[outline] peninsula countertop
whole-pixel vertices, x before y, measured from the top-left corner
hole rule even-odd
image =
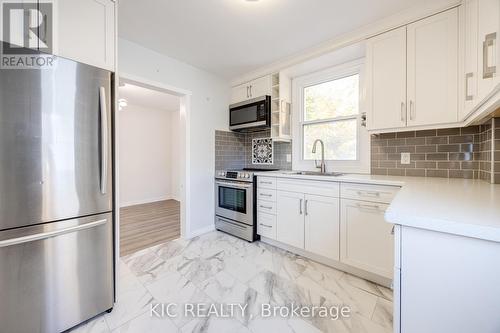
[[[302,175],[292,171],[274,171],[272,172],[258,172],[254,175],[261,176],[337,182],[400,186],[400,190],[392,201],[385,214],[386,221],[401,225],[492,241],[500,242],[500,185],[490,184],[482,180],[424,177],[385,176],[362,174],[346,174],[339,176]]]

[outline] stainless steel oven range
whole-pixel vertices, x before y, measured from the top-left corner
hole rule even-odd
[[[252,171],[275,171],[273,170],[244,169],[242,170],[222,170],[216,172],[215,183],[215,225],[216,229],[246,240],[252,242],[258,239],[256,232],[256,186],[255,178]]]
[[[220,171],[216,173],[215,186],[215,225],[217,230],[223,231],[251,242],[256,239],[256,231],[254,217],[254,189],[253,174],[249,172],[239,171]]]

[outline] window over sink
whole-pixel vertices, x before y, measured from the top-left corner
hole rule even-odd
[[[293,93],[294,99],[293,108],[294,138],[293,143],[294,169],[315,170],[315,160],[321,160],[321,150],[319,145],[315,153],[311,152],[316,139],[322,140],[324,144],[324,156],[328,171],[357,172],[369,172],[369,136],[366,130],[362,125],[361,117],[363,113],[363,62],[358,60],[353,62],[299,77],[293,80]]]

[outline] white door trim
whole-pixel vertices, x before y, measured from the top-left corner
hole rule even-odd
[[[116,86],[118,87],[119,81],[129,83],[175,95],[180,97],[180,128],[181,152],[180,160],[181,166],[181,194],[180,198],[181,206],[180,216],[181,230],[181,239],[191,238],[190,203],[190,175],[188,171],[190,168],[190,126],[191,98],[192,92],[190,91],[140,77],[125,72],[121,72],[116,74]],[[120,219],[119,212],[119,185],[118,181],[119,177],[119,154],[118,139],[120,130],[118,125],[119,123],[119,113],[117,108],[115,108],[115,133],[114,137],[115,143],[115,219],[115,235],[116,243],[115,245],[117,262],[119,262],[119,255],[120,251],[119,244],[119,223]],[[118,97],[118,90],[115,95]]]

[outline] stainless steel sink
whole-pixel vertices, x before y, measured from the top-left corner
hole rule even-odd
[[[344,175],[342,174],[344,173],[334,172],[327,172],[323,173],[315,171],[299,171],[295,173],[299,175],[304,175],[321,176],[325,176],[336,177]]]

